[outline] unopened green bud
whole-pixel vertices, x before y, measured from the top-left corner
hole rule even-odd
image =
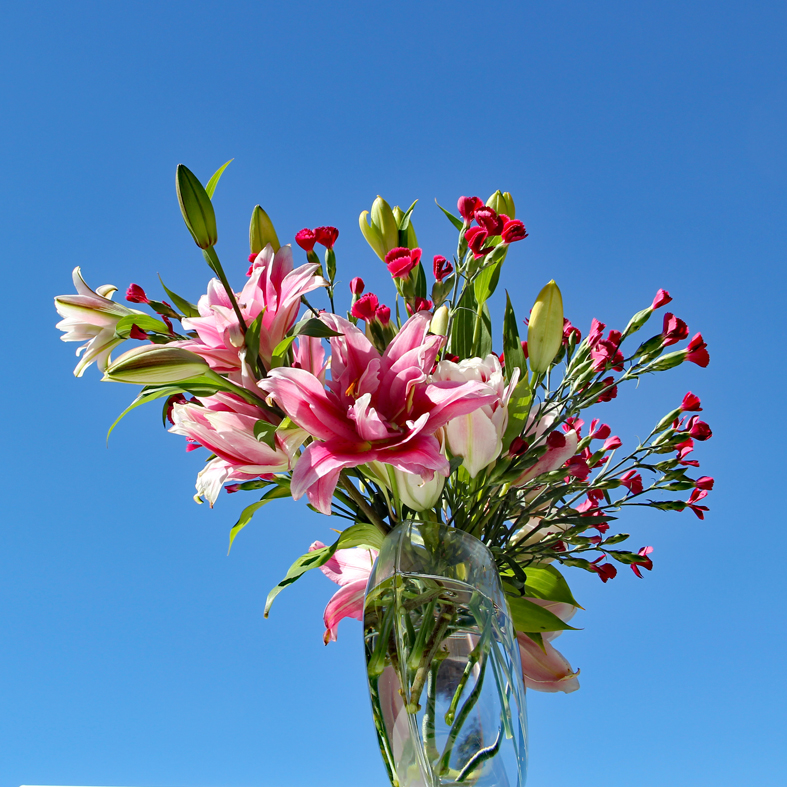
[[[647,371],[664,371],[675,367],[683,363],[687,355],[687,350],[679,350],[681,351],[672,352],[662,356],[654,361],[647,367]]]
[[[378,195],[372,205],[371,214],[371,219],[372,223],[377,229],[382,239],[386,254],[392,249],[398,247],[398,226],[392,210],[389,205],[383,198]]]
[[[369,223],[369,211],[363,211],[359,217],[359,224],[362,234],[373,250],[381,260],[384,260],[386,252],[382,236],[375,225]]]
[[[624,334],[626,336],[633,334],[646,324],[650,317],[653,311],[650,307],[642,310],[633,316],[626,327]]]
[[[430,325],[430,332],[435,335],[446,336],[449,316],[448,306],[444,305],[438,308],[435,312]]]
[[[194,353],[179,347],[145,345],[133,349],[118,357],[106,370],[103,380],[146,385],[183,382],[207,374],[210,370],[206,361]]]
[[[530,370],[537,374],[545,372],[550,366],[561,347],[563,334],[563,307],[562,296],[556,283],[552,280],[540,291],[532,310],[528,330],[528,350]]]
[[[176,171],[176,187],[179,204],[185,223],[195,242],[202,249],[212,248],[217,243],[217,231],[215,213],[210,198],[201,183],[191,171],[183,165],[179,164]]]
[[[509,192],[502,193],[499,189],[489,197],[485,205],[490,207],[499,214],[503,214],[507,216],[511,219],[515,218],[515,207],[513,199]]]
[[[258,254],[270,243],[275,253],[279,250],[280,244],[273,224],[267,213],[264,211],[260,205],[256,205],[252,213],[249,231],[249,240],[251,253]]]
[[[678,407],[662,418],[655,428],[654,433],[662,432],[666,429],[671,426],[674,421],[679,417],[682,411],[682,408]]]

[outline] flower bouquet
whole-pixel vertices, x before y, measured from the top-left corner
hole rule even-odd
[[[324,611],[325,641],[336,640],[338,623],[347,616],[362,620],[372,714],[387,772],[393,785],[524,784],[526,761],[525,689],[571,692],[578,688],[577,672],[552,645],[578,607],[561,568],[583,568],[608,583],[626,565],[638,576],[652,569],[651,546],[624,549],[629,536],[613,528],[620,511],[634,505],[693,512],[702,520],[713,478],[695,476],[694,443],[712,437],[697,396],[689,392],[628,452],[602,418],[585,414],[617,398],[619,385],[690,362],[705,368],[710,360],[701,333],[676,350],[690,335],[685,322],[666,312],[660,330],[642,342],[634,337],[671,298],[663,289],[619,331],[594,319],[585,338],[564,316],[561,292],[553,280],[544,286],[524,322],[507,295],[499,337],[488,307],[511,247],[529,236],[508,193],[458,199],[458,216],[440,207],[458,235],[453,257],[435,255],[428,276],[413,224],[414,206],[393,209],[380,197],[360,217],[360,230],[393,279],[387,306],[356,277],[339,289],[335,248],[339,233],[333,226],[302,230],[293,238],[307,260],[296,266],[291,245],[281,245],[271,220],[258,204],[251,214],[248,278],[239,290],[232,286],[218,257],[216,220],[211,200],[224,166],[204,185],[182,164],[177,170],[177,194],[186,225],[214,275],[196,306],[164,286],[167,300],[151,300],[141,286],[130,284],[125,300],[150,308],[147,312],[114,303],[112,285],[90,290],[77,267],[72,276],[78,293],[55,298],[64,340],[83,342],[76,377],[95,362],[107,380],[143,386],[121,417],[141,404],[159,400],[171,432],[185,437],[188,451],[204,447],[209,455],[197,478],[195,499],[214,505],[222,490],[251,492],[255,498],[228,532],[230,544],[258,511],[276,498],[306,498],[311,509],[347,523],[331,546],[317,541],[296,560],[267,598],[265,616],[279,592],[315,567],[340,586]],[[113,360],[109,354],[126,341],[140,342]]]

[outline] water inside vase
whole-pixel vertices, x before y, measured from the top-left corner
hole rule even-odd
[[[429,575],[395,574],[367,593],[364,620],[365,648],[374,719],[382,754],[394,787],[444,787],[466,785],[481,787],[523,787],[524,761],[526,757],[524,710],[520,708],[521,679],[515,681],[519,665],[511,656],[516,653],[505,612],[472,586],[454,579]]]

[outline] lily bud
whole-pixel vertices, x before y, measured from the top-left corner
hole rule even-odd
[[[504,214],[510,219],[515,218],[515,207],[513,199],[509,192],[502,193],[499,189],[486,201],[486,206],[491,208],[499,214]]]
[[[446,336],[449,316],[449,311],[447,306],[443,305],[436,310],[430,325],[430,332],[435,335]]]
[[[191,171],[183,165],[179,164],[176,171],[176,187],[179,204],[185,223],[195,242],[202,249],[212,248],[217,242],[217,231],[215,213],[210,198],[201,183]]]
[[[402,236],[401,228],[404,219],[405,213],[398,205],[393,208],[393,214],[399,230],[399,245],[403,244],[408,248],[413,249],[418,246],[417,237],[413,226],[412,219],[409,220],[407,228]]]
[[[555,358],[562,345],[563,327],[564,318],[562,296],[556,283],[552,279],[540,292],[533,307],[530,318],[527,341],[530,367],[533,372],[542,373],[546,371]]]
[[[252,213],[249,231],[249,236],[250,250],[252,254],[259,254],[269,243],[273,248],[274,252],[279,251],[280,245],[273,223],[267,214],[260,205],[256,205]]]
[[[394,469],[398,494],[403,503],[414,511],[420,512],[434,508],[442,493],[446,478],[436,472],[431,481],[425,481],[421,476],[396,469]]]
[[[210,371],[208,364],[198,355],[182,348],[163,345],[147,345],[134,348],[117,358],[106,370],[103,380],[146,385],[181,382],[202,376]]]
[[[385,200],[378,196],[372,205],[371,216],[368,211],[362,212],[359,218],[360,228],[365,238],[380,259],[384,260],[386,255],[390,250],[399,246],[399,233],[397,223],[392,210]]]

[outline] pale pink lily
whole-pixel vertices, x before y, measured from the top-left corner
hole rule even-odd
[[[545,440],[547,447],[546,453],[540,457],[536,463],[525,471],[513,482],[513,486],[521,486],[540,475],[558,469],[576,453],[579,438],[577,432],[571,428],[567,433],[555,432],[550,432]],[[548,425],[542,427],[543,417],[537,426],[532,427],[532,432],[537,438],[536,444],[544,441],[543,434]],[[554,419],[550,417],[549,426]],[[524,438],[527,439],[527,431]]]
[[[571,693],[579,688],[578,676],[579,670],[574,672],[566,658],[550,644],[561,632],[555,631],[542,634],[544,650],[525,633],[517,632],[517,639],[519,646],[524,680],[526,688],[544,692],[558,692]],[[567,623],[577,611],[574,605],[531,598],[528,600],[547,609]]]
[[[266,367],[270,366],[273,350],[284,338],[296,322],[301,303],[301,296],[328,284],[319,274],[320,264],[307,264],[294,269],[291,246],[282,246],[275,254],[270,244],[258,254],[253,264],[250,277],[237,297],[239,307],[246,323],[250,324],[264,310],[261,324],[259,348],[261,358]],[[183,347],[203,357],[216,372],[230,375],[234,382],[242,383],[238,376],[241,370],[240,351],[244,348],[243,334],[228,295],[218,279],[211,279],[207,292],[198,302],[199,317],[184,319],[182,323],[185,329],[196,331],[199,338],[178,343]]]
[[[341,587],[328,602],[324,612],[325,631],[324,642],[336,641],[339,622],[346,617],[363,620],[364,596],[370,573],[378,554],[376,550],[355,547],[346,549],[340,549],[321,567],[322,573]],[[326,547],[322,542],[316,541],[310,547],[309,552]]]
[[[259,420],[270,421],[267,413],[231,394],[220,393],[210,397],[201,397],[198,402],[176,403],[172,410],[172,433],[183,435],[216,454],[216,458],[210,461],[199,475],[197,483],[198,494],[203,495],[213,505],[224,483],[229,480],[242,481],[261,477],[271,479],[274,473],[290,471],[295,461],[297,450],[308,435],[299,428],[275,431],[273,448],[254,436],[254,427]]]
[[[143,313],[128,308],[111,300],[111,295],[118,290],[112,285],[104,285],[94,291],[87,285],[82,277],[80,267],[76,267],[71,275],[78,294],[57,296],[55,300],[56,310],[64,319],[57,323],[56,327],[65,332],[60,340],[86,342],[83,346],[77,349],[76,354],[84,353],[74,371],[74,376],[81,377],[86,369],[95,361],[102,372],[106,370],[112,349],[124,341],[126,337],[117,337],[115,330],[120,319],[129,315]]]
[[[314,438],[298,461],[292,476],[291,491],[296,500],[306,493],[311,504],[322,513],[330,514],[332,496],[342,469],[377,461],[431,481],[435,472],[447,475],[450,468],[434,433],[452,419],[492,402],[496,398],[479,382],[430,382],[429,377],[444,337],[427,334],[431,318],[428,312],[419,312],[407,321],[382,355],[359,329],[346,320],[331,314],[322,314],[322,321],[340,335],[331,338],[331,378],[324,386],[318,377],[305,369],[275,368],[259,384],[291,419]]]
[[[431,380],[465,382],[473,380],[484,384],[494,398],[490,403],[450,421],[445,429],[448,444],[452,453],[463,458],[463,463],[471,477],[475,477],[483,469],[492,463],[500,456],[503,446],[502,438],[508,423],[508,402],[519,378],[519,369],[515,370],[510,383],[506,385],[499,357],[490,353],[485,359],[473,358],[462,360],[457,363],[450,361],[440,361]]]

